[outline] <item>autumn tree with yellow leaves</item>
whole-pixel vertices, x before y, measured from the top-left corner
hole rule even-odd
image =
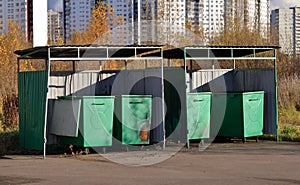
[[[92,11],[92,16],[91,14],[90,22],[87,26],[86,31],[82,32],[73,31],[72,35],[70,39],[67,43],[75,45],[82,45],[99,44],[103,45],[107,44],[111,44],[110,41],[111,34],[110,33],[111,28],[116,28],[124,25],[124,17],[115,15],[113,7],[109,4],[106,4],[102,2],[98,2],[96,6]]]
[[[26,39],[25,35],[22,31],[19,25],[14,22],[10,21],[9,20],[8,27],[8,31],[0,36],[0,91],[3,96],[4,95],[12,93],[17,93],[17,71],[18,67],[17,60],[17,55],[14,54],[14,51],[31,47],[31,45]]]
[[[71,36],[67,43],[67,44],[74,45],[117,45],[121,43],[112,43],[111,29],[118,29],[124,25],[124,16],[117,16],[114,14],[114,10],[112,6],[108,3],[98,2],[96,6],[92,11],[92,13],[89,24],[87,24],[86,30],[82,32],[73,31]],[[104,68],[117,69],[122,67],[121,63],[118,61],[106,61]],[[83,67],[82,61],[80,66],[83,68],[90,68],[90,65],[95,66],[91,61]],[[94,64],[97,65],[99,64]]]
[[[32,46],[26,41],[25,35],[22,31],[19,25],[14,22],[9,21],[8,26],[8,31],[1,35],[0,36],[0,103],[0,116],[1,118],[0,123],[2,126],[0,129],[8,129],[17,127],[18,115],[17,87],[17,77],[18,71],[17,57],[13,51],[27,48]],[[34,68],[30,64],[25,66],[30,68]]]

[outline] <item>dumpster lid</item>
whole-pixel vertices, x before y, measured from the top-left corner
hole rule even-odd
[[[152,98],[152,95],[120,95],[116,97],[129,98]]]
[[[215,95],[222,94],[263,94],[266,92],[262,91],[229,91],[227,92],[212,92],[212,94],[217,94]]]
[[[188,93],[188,95],[210,95],[213,93],[211,92],[191,92],[193,93]]]
[[[116,97],[114,96],[58,96],[58,99],[72,100],[73,99],[112,99]]]

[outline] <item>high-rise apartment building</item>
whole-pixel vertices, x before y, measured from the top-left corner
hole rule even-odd
[[[184,0],[158,0],[157,3],[157,15],[158,21],[163,22],[170,28],[170,34],[179,33],[185,32],[184,31],[184,30],[186,22],[186,1]]]
[[[291,8],[293,11],[293,28],[294,28],[293,32],[294,46],[293,44],[294,50],[294,55],[300,55],[300,7],[293,7]]]
[[[158,32],[157,11],[157,0],[150,0],[146,1],[144,0],[140,0],[140,7],[139,5],[138,6],[139,0],[134,0],[134,7],[133,5],[134,13],[134,35],[133,39],[134,43],[139,44],[157,44],[158,36]],[[140,12],[138,11],[139,9],[140,8]]]
[[[211,38],[216,35],[217,35],[223,30],[224,26],[224,0],[188,0],[187,3],[187,18],[192,30],[195,31],[195,29],[202,30],[202,31],[207,38]]]
[[[247,27],[251,30],[258,30],[265,39],[269,35],[270,12],[270,0],[131,0],[127,1],[121,0],[103,0],[103,2],[108,3],[113,7],[115,15],[124,17],[125,26],[116,28],[112,25],[112,43],[117,44],[150,43],[154,43],[158,41],[164,43],[162,36],[170,40],[170,35],[184,35],[186,28],[186,23],[190,24],[192,30],[201,30],[208,39],[207,41],[222,32],[226,26],[229,27],[231,23],[239,24]],[[64,0],[65,22],[65,37],[67,38],[71,35],[72,31],[84,31],[90,19],[91,11],[95,6],[95,0]]]
[[[121,0],[106,0],[106,3],[108,3],[113,7],[115,15],[124,17],[124,21],[125,25],[120,28],[112,28],[112,43],[133,44],[163,44],[167,43],[170,39],[167,35],[182,34],[185,30],[185,20],[186,4],[184,0],[140,0],[123,1]]]
[[[17,23],[21,27],[21,31],[26,35],[27,40],[32,42],[34,46],[43,46],[47,44],[47,0],[0,0],[0,33],[4,33],[8,28],[8,22],[13,21]]]
[[[285,9],[280,9],[272,10],[271,19],[271,23],[273,28],[277,35],[277,40],[282,52],[288,55],[300,55],[300,7],[291,7],[293,8]]]
[[[87,28],[86,27],[90,20],[92,10],[95,6],[97,1],[93,0],[64,0],[63,5],[64,3],[64,14],[65,14],[64,18],[65,38],[66,39],[68,39],[73,31],[83,31]]]
[[[0,1],[0,33],[4,33],[8,28],[8,22],[11,21],[18,23],[21,28],[22,31],[27,35],[28,32],[27,27],[27,0],[2,0],[4,1]]]
[[[26,14],[27,22],[26,20],[27,24],[27,39],[30,41],[34,40],[33,39],[33,0],[27,0],[27,12],[26,10],[27,14],[26,12],[27,16]]]
[[[257,30],[261,33],[262,37],[266,38],[268,36],[269,30],[270,18],[269,20],[270,14],[270,0],[225,0],[225,27],[230,28],[234,23],[235,25],[239,24],[239,26],[246,26],[248,29],[253,30]]]
[[[258,30],[262,36],[266,38],[269,32],[270,2],[269,0],[187,0],[187,16],[188,22],[191,26],[193,30],[200,29],[204,34],[208,40],[222,32],[226,28],[230,28],[234,24],[240,26],[245,26],[251,30]]]
[[[110,37],[111,44],[116,45],[129,45],[133,43],[134,34],[133,27],[134,25],[132,24],[134,12],[133,5],[132,1],[112,0],[105,0],[104,2],[112,7],[114,11],[114,16],[119,16],[124,18],[124,25],[121,27],[115,27],[115,25],[111,25],[111,39]]]
[[[270,32],[270,0],[262,0],[258,1],[258,26],[258,30],[262,35],[264,38],[268,37],[268,36]]]
[[[49,41],[54,44],[58,42],[60,38],[61,39],[64,39],[63,19],[63,13],[61,12],[57,12],[50,9],[49,11],[48,9],[48,41]]]

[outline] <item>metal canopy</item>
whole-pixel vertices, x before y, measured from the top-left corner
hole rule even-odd
[[[184,68],[186,73],[189,72],[189,80],[185,79],[187,84],[188,82],[191,88],[193,74],[194,70],[187,70],[187,61],[189,61],[192,67],[192,61],[195,60],[212,61],[212,69],[214,72],[214,60],[224,61],[229,60],[233,61],[233,67],[235,70],[235,60],[269,60],[273,61],[274,71],[273,77],[274,79],[274,97],[275,107],[274,111],[275,119],[276,130],[277,142],[278,140],[278,101],[277,99],[278,95],[277,84],[278,86],[277,78],[277,74],[276,51],[281,47],[275,46],[188,46],[183,49],[174,49],[179,53],[184,55]],[[171,52],[170,54],[174,56],[179,57],[173,54],[177,52]],[[269,55],[264,55],[264,52],[269,52]],[[187,88],[187,93],[191,90]]]
[[[52,46],[38,47],[22,50],[15,51],[15,54],[19,55],[19,59],[44,59],[64,61],[95,60],[136,60],[147,59],[158,60],[162,59],[162,55],[163,55],[161,46],[95,46]]]
[[[219,60],[272,60],[276,59],[276,54],[272,53],[273,56],[269,56],[259,55],[259,54],[270,51],[274,51],[280,47],[274,46],[233,46],[235,47],[227,46],[212,46],[208,47],[196,46],[192,46],[190,47],[185,47],[184,52],[185,59],[204,60],[218,59]]]
[[[274,76],[276,85],[275,92],[277,97],[276,61],[276,50],[280,47],[276,46],[192,46],[180,48],[168,49],[161,46],[138,46],[134,45],[130,46],[105,46],[86,45],[82,46],[52,46],[38,47],[22,50],[14,51],[18,56],[18,66],[21,59],[43,59],[47,61],[47,66],[48,78],[50,75],[50,65],[51,61],[89,61],[112,60],[158,60],[161,64],[161,76],[164,77],[164,71],[163,58],[172,59],[180,59],[184,60],[185,69],[186,71],[186,60],[212,60],[216,59],[223,60],[237,60],[241,59],[245,60],[249,59],[254,60],[274,60],[274,70],[275,68]],[[48,98],[47,96],[46,104],[44,132],[44,158],[46,155],[46,147],[47,139],[46,137]],[[270,57],[258,56],[256,55],[267,51],[274,51],[274,55]],[[164,92],[164,80],[162,77],[161,83],[162,93]],[[278,115],[276,106],[276,126],[277,124]],[[164,102],[164,95],[162,94],[162,102]],[[47,87],[49,88],[49,81],[48,79]],[[165,147],[165,135],[164,137],[164,149]],[[162,111],[164,114],[164,105]],[[165,129],[164,120],[163,122],[164,127]]]
[[[238,60],[251,59],[257,60],[266,59],[273,60],[274,56],[269,57],[258,55],[258,54],[280,48],[277,46],[189,46],[181,48],[167,49],[163,49],[163,46],[152,45],[130,46],[103,46],[87,45],[77,46],[52,46],[38,47],[22,50],[15,51],[15,54],[19,55],[19,59],[45,59],[66,61],[67,60],[129,60],[152,59],[159,59],[162,57],[169,59],[183,59],[206,60],[210,59],[229,60],[237,59]]]
[[[281,48],[277,46],[185,46],[187,47],[180,48],[164,49],[163,54],[164,58],[171,59],[182,59],[207,60],[215,59],[226,60],[236,60],[253,59],[257,60],[266,59],[274,59],[274,56],[270,57],[258,55],[259,54],[276,49]]]
[[[161,74],[162,77],[160,86],[162,87],[162,106],[164,102],[164,82],[163,75],[164,77],[163,52],[163,46],[46,46],[44,47],[38,47],[22,50],[15,51],[15,54],[19,55],[18,60],[18,72],[20,72],[20,60],[25,59],[44,59],[46,62],[46,70],[50,78],[50,69],[51,61],[88,61],[123,60],[155,60],[160,62]],[[47,130],[47,123],[49,91],[47,94],[45,105],[44,137],[44,158],[46,158]],[[163,148],[165,149],[166,140],[165,129],[165,123],[164,118],[162,122],[164,130],[163,131],[164,135]],[[48,77],[47,88],[49,89],[49,79]],[[162,116],[164,113],[164,106],[162,107]]]

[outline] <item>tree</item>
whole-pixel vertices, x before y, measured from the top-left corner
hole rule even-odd
[[[248,26],[242,23],[237,19],[233,19],[235,20],[229,22],[225,27],[223,31],[223,32],[218,35],[215,36],[211,41],[211,45],[215,45],[216,46],[220,45],[233,46],[242,46],[240,45],[247,46],[258,46],[271,45],[275,45],[276,43],[274,39],[270,37],[264,38],[260,32],[256,29],[252,29],[248,28]]]
[[[25,34],[22,31],[19,25],[15,22],[9,21],[8,26],[8,31],[0,36],[0,94],[0,98],[2,105],[0,112],[0,117],[3,112],[1,121],[3,122],[1,126],[5,129],[11,129],[17,127],[18,115],[18,109],[17,86],[17,80],[18,70],[17,57],[13,51],[27,48],[31,46],[26,40]],[[26,64],[22,66],[21,70],[34,69],[30,62],[26,61],[22,61]]]
[[[31,46],[27,41],[25,35],[22,31],[20,27],[17,23],[10,21],[9,20],[8,27],[8,31],[2,35],[0,35],[0,66],[1,64],[0,71],[0,90],[2,94],[12,93],[16,93],[17,91],[17,71],[18,67],[17,62],[17,57],[14,53],[14,51],[27,48]],[[33,65],[24,65],[24,68],[33,68]],[[28,62],[24,61],[25,64]]]
[[[56,45],[59,46],[64,45],[64,41],[61,37],[57,40]]]
[[[90,22],[87,26],[86,30],[83,32],[78,32],[74,31],[69,42],[71,42],[71,44],[83,45],[96,44],[108,44],[109,40],[108,38],[111,36],[110,33],[111,28],[119,27],[123,25],[124,25],[124,18],[121,16],[116,16],[114,13],[113,7],[109,4],[105,4],[105,3],[99,1],[96,6],[92,11],[92,16],[91,14]]]

